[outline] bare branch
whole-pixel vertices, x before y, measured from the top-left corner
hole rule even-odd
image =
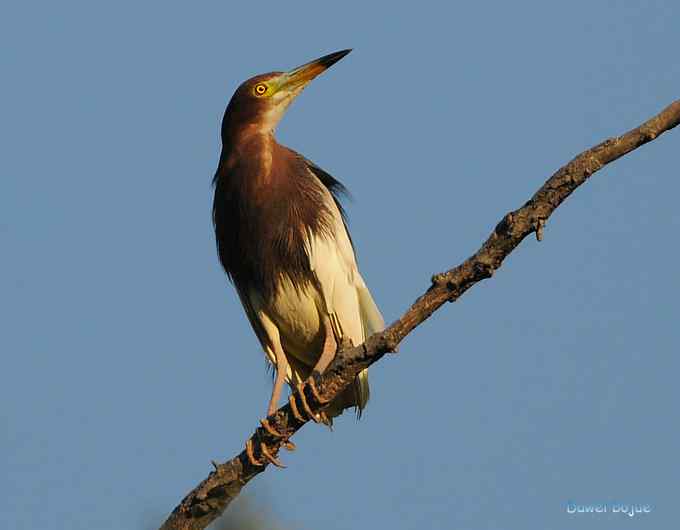
[[[546,221],[559,205],[579,186],[602,167],[652,140],[680,123],[680,100],[676,100],[660,113],[636,128],[620,136],[609,139],[580,154],[550,177],[528,202],[520,208],[505,215],[479,250],[457,267],[433,276],[431,286],[401,317],[382,332],[371,336],[364,344],[354,347],[350,344],[343,344],[335,359],[323,375],[313,374],[315,386],[318,391],[305,394],[306,400],[313,412],[317,412],[351,383],[359,372],[378,360],[386,353],[395,351],[398,345],[407,335],[447,301],[454,302],[473,285],[492,276],[506,258],[526,236],[535,232],[538,240],[542,239]],[[160,530],[196,530],[204,528],[220,515],[247,482],[266,469],[268,463],[264,457],[262,467],[250,464],[245,450],[228,462],[215,465],[215,470],[181,501]],[[287,404],[269,417],[268,426],[289,438],[307,422]],[[264,442],[274,456],[285,443],[281,438],[274,437],[267,428],[259,427],[249,440],[251,446],[257,448]]]

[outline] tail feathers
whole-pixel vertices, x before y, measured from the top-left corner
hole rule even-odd
[[[368,402],[370,397],[370,390],[368,378],[368,369],[363,369],[356,377],[353,386],[357,418],[361,417],[362,413]]]
[[[360,316],[364,332],[364,340],[375,333],[383,330],[385,325],[384,320],[367,287],[362,286],[357,288],[358,301],[359,301]]]
[[[348,387],[337,397],[329,404],[325,410],[327,416],[331,419],[340,415],[348,408],[355,407],[357,418],[361,417],[364,408],[365,408],[370,396],[370,392],[368,380],[368,370],[366,369],[357,375],[352,385]]]
[[[364,340],[373,334],[384,329],[384,320],[367,287],[361,285],[357,290],[361,320],[364,333]],[[368,369],[364,369],[357,376],[353,384],[357,418],[361,417],[362,413],[368,402],[370,397],[370,390],[368,378]]]

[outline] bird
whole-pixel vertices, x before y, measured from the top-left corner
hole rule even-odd
[[[294,390],[301,387],[313,372],[323,373],[335,357],[339,344],[348,339],[356,346],[384,327],[384,319],[358,269],[354,246],[348,230],[347,218],[341,200],[348,192],[342,183],[309,159],[276,141],[275,130],[289,106],[311,81],[350,52],[346,49],[326,55],[289,71],[261,74],[244,81],[235,91],[226,108],[221,125],[222,148],[214,178],[213,222],[218,256],[222,266],[234,286],[247,317],[275,374],[266,416],[277,410],[284,382]],[[325,407],[322,419],[327,423],[347,409],[354,407],[359,418],[369,399],[368,369],[359,373],[351,385]],[[251,461],[257,461],[249,451]]]

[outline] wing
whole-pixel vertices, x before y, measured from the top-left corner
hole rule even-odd
[[[337,196],[337,191],[344,189],[340,183],[317,166],[311,165],[308,170],[324,189],[324,199],[327,210],[331,213],[330,234],[311,234],[308,243],[308,254],[311,268],[314,274],[325,306],[325,310],[330,319],[337,337],[349,337],[355,345],[363,343],[368,336],[384,328],[384,321],[358,269],[353,246],[347,227],[343,211]],[[353,395],[348,395],[349,401],[339,405],[339,411],[330,413],[334,416],[346,406],[356,405],[359,418],[370,396],[367,370],[363,370],[357,377],[353,386]]]
[[[329,192],[342,219],[344,227],[350,242],[353,248],[353,242],[348,230],[346,213],[340,200],[341,196],[351,197],[347,189],[343,184],[317,165],[307,159],[302,157],[308,168],[321,183]]]
[[[254,307],[252,297],[243,292],[237,285],[236,289],[247,317],[266,355],[267,359],[271,362],[272,366],[276,367],[276,357],[274,351],[274,347],[272,343],[273,338],[271,329],[266,329],[266,322],[263,321],[261,313]],[[278,329],[275,334],[278,335]]]
[[[339,337],[349,336],[354,344],[360,344],[370,335],[384,328],[384,321],[358,269],[353,246],[347,227],[343,210],[338,198],[338,192],[345,192],[344,187],[335,179],[317,166],[307,161],[309,169],[316,181],[324,187],[326,206],[332,217],[330,235],[322,234],[311,234],[308,251],[311,268],[315,275],[329,316]]]

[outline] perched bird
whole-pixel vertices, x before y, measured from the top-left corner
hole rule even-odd
[[[346,190],[340,182],[308,159],[275,141],[274,131],[289,105],[310,81],[350,52],[343,50],[320,58],[287,72],[274,72],[253,77],[240,85],[227,106],[221,128],[222,150],[214,180],[213,217],[219,260],[234,284],[251,325],[276,373],[267,416],[277,409],[284,381],[292,387],[300,387],[313,371],[324,372],[336,354],[338,343],[347,336],[356,345],[384,327],[384,321],[357,267],[354,250],[339,197]],[[328,405],[325,411],[328,420],[355,406],[359,416],[369,398],[368,373],[364,369],[347,390]]]

